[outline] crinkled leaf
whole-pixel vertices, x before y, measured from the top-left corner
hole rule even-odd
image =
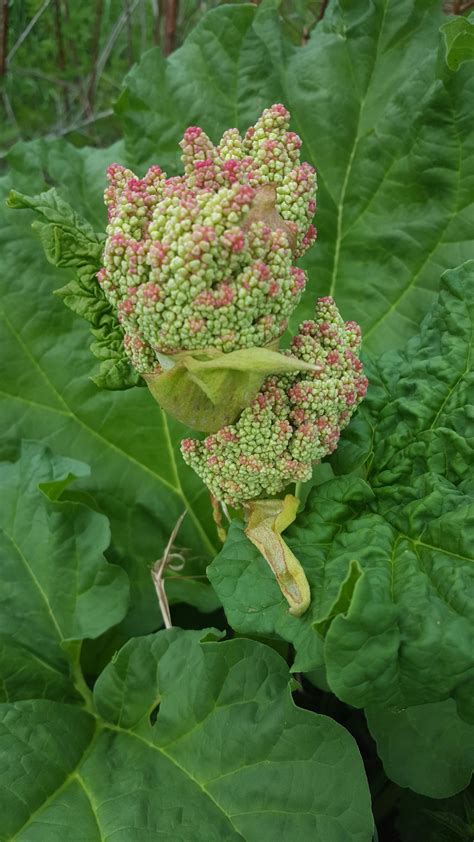
[[[443,475],[456,485],[470,477],[474,452],[474,370],[473,339],[474,307],[474,261],[470,260],[462,266],[443,275],[442,286],[438,301],[424,321],[420,335],[411,340],[404,353],[404,359],[396,356],[397,375],[396,384],[392,381],[385,404],[378,414],[374,443],[375,452],[370,474],[381,501],[387,492],[390,498],[401,485],[410,498],[411,477],[430,472]],[[389,355],[386,368],[394,374],[393,357]],[[385,362],[383,357],[378,366],[383,366]]]
[[[289,834],[298,839],[320,838],[327,842],[370,842],[372,831],[369,793],[361,758],[351,736],[334,720],[295,708],[290,695],[288,669],[283,659],[268,647],[247,639],[216,643],[209,633],[172,630],[130,641],[104,670],[94,690],[98,719],[71,705],[33,700],[1,706],[1,739],[13,764],[24,772],[13,777],[5,766],[1,783],[0,835],[20,841],[45,838],[50,842],[81,837],[94,842],[113,836],[118,842],[151,842],[160,836],[185,842],[262,841]]]
[[[441,27],[441,31],[444,36],[446,52],[446,62],[450,70],[457,71],[462,63],[466,61],[474,60],[474,15],[472,14],[468,17],[458,16],[454,17]]]
[[[91,478],[82,478],[78,487],[92,496],[96,505],[111,521],[112,543],[107,555],[111,561],[126,566],[131,582],[131,607],[126,623],[127,633],[144,633],[160,627],[161,615],[150,575],[150,566],[161,556],[175,522],[186,507],[188,511],[176,544],[184,552],[185,564],[176,590],[182,600],[188,588],[193,603],[203,594],[203,604],[208,604],[205,581],[185,578],[204,574],[204,563],[215,554],[215,535],[207,492],[192,470],[186,467],[178,454],[179,442],[189,432],[166,417],[145,389],[111,392],[100,391],[90,380],[91,366],[87,324],[71,314],[51,292],[69,279],[69,269],[55,269],[45,261],[31,228],[28,212],[16,213],[2,208],[0,238],[2,257],[0,354],[6,362],[2,370],[0,392],[3,429],[13,438],[45,438],[55,451],[89,462]],[[45,173],[50,183],[61,183],[62,192],[97,230],[101,228],[100,215],[104,216],[101,175],[113,151],[78,150],[61,141],[52,143],[37,142],[19,145],[8,155],[12,173],[4,187],[6,193],[11,182],[40,193]],[[169,582],[170,597],[175,586]]]
[[[207,15],[195,28],[182,47],[165,60],[158,50],[149,51],[130,73],[116,110],[124,126],[128,164],[141,168],[157,162],[173,173],[179,170],[179,150],[175,143],[189,124],[201,125],[215,142],[230,125],[245,130],[267,105],[280,100],[291,110],[293,128],[303,138],[303,157],[317,167],[319,188],[317,213],[318,241],[303,261],[311,277],[303,303],[293,318],[293,325],[312,314],[315,295],[333,294],[345,318],[357,320],[362,325],[366,346],[379,352],[404,345],[407,337],[417,333],[422,317],[434,299],[442,271],[472,257],[474,222],[474,134],[471,127],[474,108],[474,79],[470,64],[463,64],[455,74],[445,65],[443,37],[438,28],[445,21],[439,0],[335,0],[328,5],[323,18],[304,45],[290,44],[273,0],[257,7],[224,5]]]
[[[110,532],[107,518],[78,503],[57,501],[70,477],[71,460],[54,458],[44,444],[24,443],[18,460],[1,463],[0,545],[2,574],[1,657],[2,696],[8,700],[30,696],[63,699],[74,694],[71,673],[74,648],[65,644],[87,638],[95,638],[122,619],[127,611],[129,590],[127,576],[121,568],[107,563],[103,555],[109,544]]]
[[[11,189],[7,199],[7,207],[17,209],[31,209],[47,223],[35,221],[32,227],[39,235],[48,261],[58,268],[75,267],[75,278],[57,291],[68,307],[91,323],[91,331],[95,340],[90,349],[102,361],[99,373],[92,378],[98,387],[109,389],[124,389],[144,383],[131,365],[123,349],[123,333],[111,306],[105,297],[97,281],[96,275],[101,266],[101,258],[104,234],[95,234],[92,226],[78,215],[68,203],[61,198],[56,189],[52,189],[32,197]]]
[[[30,209],[47,222],[34,221],[33,225],[39,233],[47,258],[54,265],[61,267],[88,264],[92,265],[99,263],[101,251],[101,240],[94,232],[91,225],[77,214],[70,205],[61,198],[55,188],[51,189],[35,196],[29,196],[14,190],[9,191],[6,202],[7,207],[13,209]]]
[[[370,707],[366,712],[369,728],[377,744],[377,751],[383,762],[386,774],[400,786],[407,786],[419,793],[434,798],[447,798],[466,788],[469,784],[474,768],[474,726],[466,723],[457,716],[455,704],[451,699],[441,702],[413,707],[403,710],[394,710]]]
[[[297,650],[295,669],[312,670],[325,666],[328,685],[342,700],[359,707],[371,704],[404,707],[455,698],[462,718],[474,720],[474,570],[472,552],[474,528],[474,497],[472,485],[474,379],[471,360],[474,318],[474,260],[444,275],[439,300],[424,322],[419,337],[412,340],[403,353],[379,358],[374,393],[362,414],[370,432],[366,439],[367,462],[350,475],[340,476],[314,488],[305,510],[285,538],[303,565],[311,590],[311,607],[302,619],[291,618],[265,563],[243,535],[241,523],[233,525],[224,548],[209,568],[209,576],[222,600],[232,627],[248,633],[277,634],[292,642]]]

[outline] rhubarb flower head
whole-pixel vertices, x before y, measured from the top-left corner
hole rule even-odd
[[[108,168],[109,186],[104,194],[109,214],[107,237],[98,283],[116,312],[124,333],[124,348],[139,374],[158,374],[163,356],[211,348],[226,353],[242,348],[261,347],[278,341],[305,287],[306,274],[293,263],[314,241],[316,233],[311,221],[315,210],[316,171],[308,164],[300,162],[300,138],[289,130],[289,112],[280,104],[268,108],[242,138],[236,129],[227,130],[216,147],[199,127],[188,127],[181,142],[184,174],[170,178],[157,166],[152,166],[142,179],[115,163]]]
[[[291,354],[314,366],[314,370],[268,377],[251,405],[244,409],[236,423],[227,426],[202,441],[185,438],[181,448],[184,459],[201,477],[215,498],[233,506],[239,506],[257,498],[278,495],[289,483],[310,480],[313,465],[335,450],[342,430],[347,424],[367,391],[367,384],[358,355],[361,337],[359,326],[354,322],[344,322],[332,298],[327,297],[317,300],[315,320],[303,322],[291,345]]]

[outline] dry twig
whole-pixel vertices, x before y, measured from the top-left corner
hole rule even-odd
[[[151,569],[151,576],[155,587],[165,628],[171,628],[172,624],[169,605],[165,590],[163,576],[165,570],[168,563],[173,557],[172,548],[186,513],[186,509],[178,519],[174,527],[161,559],[157,560]]]
[[[33,17],[20,35],[16,42],[10,51],[6,60],[7,66],[13,56],[19,48],[31,31],[35,25],[38,20],[50,4],[51,0],[46,0]]]
[[[174,44],[176,31],[178,4],[178,0],[167,0],[166,4],[165,13],[164,51],[164,55],[166,56],[170,55],[174,48]]]

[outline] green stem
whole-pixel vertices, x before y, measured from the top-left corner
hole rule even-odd
[[[82,642],[71,645],[70,650],[72,664],[72,668],[71,672],[74,686],[83,699],[85,709],[90,713],[95,715],[95,708],[93,698],[93,694],[86,682],[82,671],[81,662],[81,656]]]

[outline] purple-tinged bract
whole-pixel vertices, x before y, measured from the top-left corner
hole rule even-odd
[[[188,127],[181,142],[184,175],[168,179],[158,166],[151,167],[142,179],[115,163],[108,170],[109,185],[104,196],[110,212],[103,266],[97,281],[116,310],[125,334],[124,346],[138,372],[151,373],[159,370],[159,355],[213,348],[226,352],[271,343],[280,337],[305,285],[306,275],[292,264],[314,241],[316,232],[311,222],[315,209],[316,174],[311,165],[299,161],[300,140],[289,128],[289,113],[279,103],[266,110],[242,138],[236,129],[227,130],[216,148],[199,127]]]
[[[292,340],[291,353],[314,366],[316,371],[267,377],[260,392],[250,406],[244,410],[235,424],[225,427],[202,441],[187,439],[182,442],[183,458],[200,476],[216,498],[235,507],[262,496],[267,498],[279,494],[289,483],[311,479],[313,464],[335,450],[342,430],[347,424],[367,390],[367,384],[358,355],[361,337],[359,326],[354,322],[343,322],[332,297],[318,299],[315,319],[301,323],[298,335]]]

